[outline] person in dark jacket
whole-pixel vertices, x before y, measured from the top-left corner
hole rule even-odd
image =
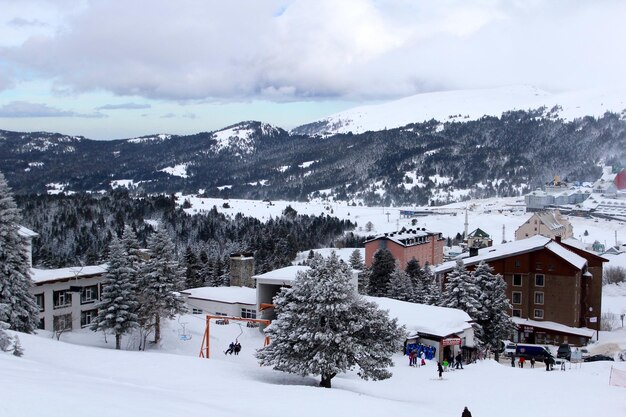
[[[443,368],[441,364],[441,362],[437,362],[437,369],[439,376],[440,380],[442,378]]]
[[[463,369],[462,362],[462,357],[461,353],[458,353],[456,357],[455,356],[456,363],[455,365],[456,369]]]
[[[470,411],[468,410],[467,406],[465,406],[463,411],[461,417],[472,417],[472,415]]]

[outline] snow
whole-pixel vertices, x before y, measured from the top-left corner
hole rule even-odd
[[[207,300],[211,300],[229,303],[238,303],[256,305],[256,290],[253,288],[232,286],[230,287],[203,287],[184,290],[181,293],[188,294],[190,298],[195,298]]]
[[[299,266],[290,266],[278,269],[264,273],[265,274],[256,275],[252,278],[261,279],[265,281],[270,281],[287,282],[292,282],[296,279],[298,272],[305,272],[311,269],[307,266]]]
[[[182,164],[178,164],[172,167],[167,167],[159,170],[160,172],[164,172],[170,174],[168,175],[176,176],[184,178],[188,178],[187,169],[188,163],[184,163]]]
[[[129,139],[126,141],[129,143],[137,144],[153,142],[163,142],[163,141],[171,139],[172,135],[166,134],[157,134],[159,135],[151,136],[147,136]]]
[[[222,185],[224,186],[220,186],[216,187],[217,189],[221,191],[225,189],[231,189],[232,187],[232,185]]]
[[[59,280],[59,279],[74,278],[92,275],[105,273],[107,265],[102,263],[101,265],[78,267],[72,267],[46,270],[44,269],[31,268],[31,279],[36,283]]]
[[[397,318],[400,325],[405,325],[409,334],[421,333],[444,337],[456,333],[460,333],[471,327],[470,321],[472,320],[466,312],[456,309],[413,303],[382,297],[374,297],[366,296],[366,300],[376,303],[382,310],[388,310],[391,318]]]
[[[18,232],[22,237],[33,238],[39,236],[38,233],[35,232],[25,227],[20,225],[18,231]]]
[[[355,248],[322,248],[320,249],[313,249],[313,252],[322,256],[326,258],[330,256],[331,252],[335,252],[336,256],[340,259],[349,264],[350,262],[350,258],[355,249]],[[297,254],[295,259],[293,262],[294,265],[299,263],[307,259],[309,255],[309,251],[302,251]],[[361,255],[361,259],[364,260],[365,256],[365,248],[359,248],[355,250],[360,251]]]
[[[302,163],[298,165],[301,168],[307,168],[316,162],[318,161],[314,160],[311,160],[313,161],[307,161]]]
[[[582,270],[585,264],[586,264],[586,260],[582,257],[567,249],[555,242],[551,242],[546,245],[547,249],[559,256],[565,260],[572,265]]]
[[[3,399],[0,413],[4,416],[37,417],[56,417],[77,416],[96,417],[144,415],[148,409],[151,417],[198,416],[232,417],[249,415],[264,416],[287,416],[296,414],[300,417],[343,416],[379,417],[417,414],[427,416],[458,416],[466,405],[475,416],[485,417],[518,416],[561,416],[586,417],[596,415],[619,416],[626,410],[626,396],[623,388],[608,385],[611,366],[626,372],[626,362],[585,363],[564,371],[547,372],[541,367],[520,369],[488,360],[466,365],[463,370],[446,371],[442,380],[436,377],[436,363],[427,360],[425,367],[409,368],[406,356],[394,355],[393,377],[383,381],[362,381],[353,371],[333,378],[333,389],[318,388],[318,377],[302,377],[283,373],[258,365],[252,353],[264,343],[258,330],[235,325],[211,326],[211,359],[198,358],[204,327],[204,317],[186,315],[177,320],[163,320],[163,343],[146,351],[133,350],[133,338],[123,338],[122,345],[125,350],[115,351],[111,339],[106,344],[101,334],[84,329],[63,334],[60,341],[54,340],[49,332],[41,331],[36,335],[18,334],[26,354],[21,359],[0,351],[0,389]],[[626,339],[626,332],[620,330],[600,335],[608,343],[622,345]],[[243,348],[239,356],[222,354],[228,344],[237,337]],[[182,322],[191,340],[181,341]],[[600,352],[605,345],[593,345],[592,352]],[[568,393],[560,400],[554,401],[557,393]]]
[[[124,179],[120,180],[114,180],[110,183],[112,188],[127,188],[129,189],[137,185],[132,179]]]
[[[327,126],[323,126],[315,133],[325,135],[340,133],[362,133],[368,131],[376,131],[404,126],[410,123],[422,122],[435,119],[441,122],[476,120],[485,115],[499,116],[505,111],[536,109],[544,106],[549,110],[559,104],[562,108],[558,116],[567,120],[587,116],[601,116],[607,111],[620,112],[626,108],[626,94],[621,91],[608,91],[588,90],[558,93],[554,94],[529,85],[514,85],[490,89],[461,90],[427,93],[412,96],[381,104],[357,107],[322,119],[317,122],[327,122]],[[438,131],[444,128],[440,123],[434,130]]]

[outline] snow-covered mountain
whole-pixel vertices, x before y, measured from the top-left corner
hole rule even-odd
[[[271,137],[280,135],[282,130],[266,123],[248,121],[239,123],[227,127],[212,133],[211,139],[217,141],[210,147],[214,152],[218,153],[225,150],[230,150],[235,154],[244,155],[253,153],[255,149],[257,139],[261,137]]]
[[[334,134],[351,132],[355,134],[370,131],[377,131],[405,126],[410,123],[417,123],[434,119],[442,122],[475,120],[485,116],[499,116],[505,112],[513,110],[529,110],[544,107],[549,109],[559,105],[558,116],[567,120],[585,116],[599,116],[608,111],[620,113],[626,109],[626,92],[622,91],[607,92],[590,90],[553,94],[532,86],[520,85],[489,89],[461,90],[428,93],[420,94],[381,104],[357,107],[293,129],[292,133],[299,134],[328,136]]]

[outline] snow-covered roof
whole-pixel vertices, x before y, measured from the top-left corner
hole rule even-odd
[[[394,232],[381,234],[373,238],[366,241],[365,243],[376,240],[381,239],[385,239],[390,240],[402,246],[408,246],[419,243],[413,239],[428,237],[438,234],[430,231],[429,231],[424,228],[421,229],[417,228],[415,229],[409,229],[402,232]]]
[[[305,272],[311,269],[309,266],[289,266],[286,267],[267,272],[263,274],[253,276],[252,278],[256,280],[273,281],[279,282],[290,281],[290,282],[295,281],[298,272]]]
[[[181,292],[183,294],[191,298],[229,303],[256,305],[256,289],[247,287],[229,286],[231,287],[203,287],[188,289]]]
[[[523,325],[531,326],[554,331],[577,335],[590,338],[594,335],[596,331],[592,329],[586,328],[579,328],[571,327],[561,324],[555,322],[547,321],[538,321],[516,317],[512,317],[512,321],[518,326]]]
[[[582,270],[587,263],[586,259],[567,249],[559,244],[555,242],[551,242],[546,245],[546,248],[577,268]]]
[[[25,227],[20,225],[18,231],[19,235],[23,237],[30,238],[37,237],[38,235],[39,234]]]
[[[550,211],[546,212],[538,213],[537,215],[542,223],[551,230],[555,230],[565,226],[565,225],[561,223],[557,217],[556,218],[555,212]]]
[[[30,268],[31,279],[37,284],[46,282],[66,279],[83,278],[99,274],[104,274],[107,270],[107,264],[100,265],[79,267],[73,267],[54,269],[44,269]]]
[[[401,301],[389,298],[365,296],[365,299],[376,304],[383,310],[388,310],[391,318],[397,318],[400,325],[405,325],[409,333],[413,334],[418,333],[427,334],[442,337],[461,332],[471,327],[470,323],[471,319],[467,313],[461,310],[443,307]]]
[[[462,254],[459,258],[463,260],[464,266],[477,264],[482,260],[487,261],[504,258],[512,255],[530,252],[543,247],[551,241],[551,239],[540,235],[536,235],[522,240],[511,242],[505,244],[479,249],[478,255],[469,258],[469,253]],[[453,269],[456,265],[456,260],[443,263],[435,268],[435,273],[442,273]]]

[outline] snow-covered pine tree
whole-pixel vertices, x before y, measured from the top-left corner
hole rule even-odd
[[[284,288],[274,299],[277,317],[265,331],[272,343],[256,353],[261,365],[270,365],[275,369],[304,376],[312,374],[321,376],[320,386],[330,388],[333,377],[355,367],[361,368],[359,374],[362,378],[376,380],[388,378],[392,375],[386,368],[393,365],[391,355],[400,349],[406,333],[404,328],[399,328],[396,319],[390,320],[387,313],[378,309],[376,305],[366,301],[355,292],[350,282],[351,270],[332,253],[330,257],[298,276],[292,288]]]
[[[424,275],[424,288],[425,294],[424,299],[424,303],[430,305],[440,305],[442,296],[442,293],[440,283],[431,269],[427,262],[422,270]]]
[[[150,258],[145,264],[141,272],[141,303],[139,311],[140,320],[150,319],[154,327],[155,343],[159,342],[161,334],[161,318],[172,318],[177,314],[184,313],[186,310],[183,299],[176,292],[184,290],[185,272],[176,259],[174,244],[164,230],[160,230],[148,240],[148,248],[150,252]]]
[[[474,319],[476,319],[480,309],[480,305],[479,301],[476,297],[477,289],[472,276],[466,269],[462,260],[458,260],[456,265],[452,272],[449,273],[446,278],[445,289],[442,295],[440,306],[444,307],[460,309],[466,312]]]
[[[370,268],[366,268],[358,273],[358,290],[359,294],[367,294],[369,289],[369,278],[371,274],[371,270]]]
[[[12,337],[5,331],[9,329],[10,328],[8,324],[0,320],[0,351],[7,351],[9,348],[12,342]],[[1,304],[0,307],[2,307]]]
[[[482,342],[483,346],[496,352],[496,360],[498,360],[498,348],[502,340],[506,340],[511,332],[514,328],[514,324],[508,314],[508,311],[511,307],[506,294],[506,284],[501,275],[497,274],[493,275],[493,269],[487,264],[481,261],[473,273],[480,292],[480,302],[482,306],[478,322],[482,329]]]
[[[94,331],[111,331],[115,334],[116,344],[116,349],[121,349],[121,336],[138,326],[138,318],[136,312],[138,305],[136,291],[136,277],[137,271],[132,268],[127,261],[127,254],[123,243],[114,235],[109,248],[108,268],[103,281],[102,300],[98,307],[98,314],[94,319],[90,328]]]
[[[191,247],[187,246],[184,261],[186,271],[185,276],[185,289],[194,288],[205,286],[201,276],[200,271],[201,266],[198,259],[196,255]]]
[[[29,333],[34,331],[37,327],[39,311],[34,297],[29,291],[31,286],[30,269],[25,241],[19,234],[19,211],[14,201],[12,194],[3,175],[0,171],[0,305],[5,305],[4,314],[0,317],[0,321],[5,321],[12,330]]]
[[[395,299],[402,301],[412,301],[414,297],[414,289],[408,274],[398,267],[397,267],[392,274],[388,286],[387,297]]]
[[[369,280],[369,285],[368,294],[374,296],[384,296],[386,295],[391,274],[396,269],[395,260],[390,251],[386,249],[380,249],[375,254],[372,262]]]
[[[13,355],[19,357],[23,356],[24,352],[24,351],[18,336],[16,334],[14,341],[13,351]]]
[[[361,250],[357,249],[355,249],[351,254],[349,261],[351,268],[358,270],[363,270],[365,267],[361,254]]]
[[[413,257],[407,264],[405,271],[411,283],[413,291],[413,295],[410,301],[417,303],[425,303],[426,296],[427,291],[426,286],[427,284],[425,274],[421,268],[419,262]]]
[[[207,282],[208,286],[214,287],[218,287],[223,285],[223,264],[221,258],[216,258],[212,264],[212,268],[210,272],[209,279]]]

